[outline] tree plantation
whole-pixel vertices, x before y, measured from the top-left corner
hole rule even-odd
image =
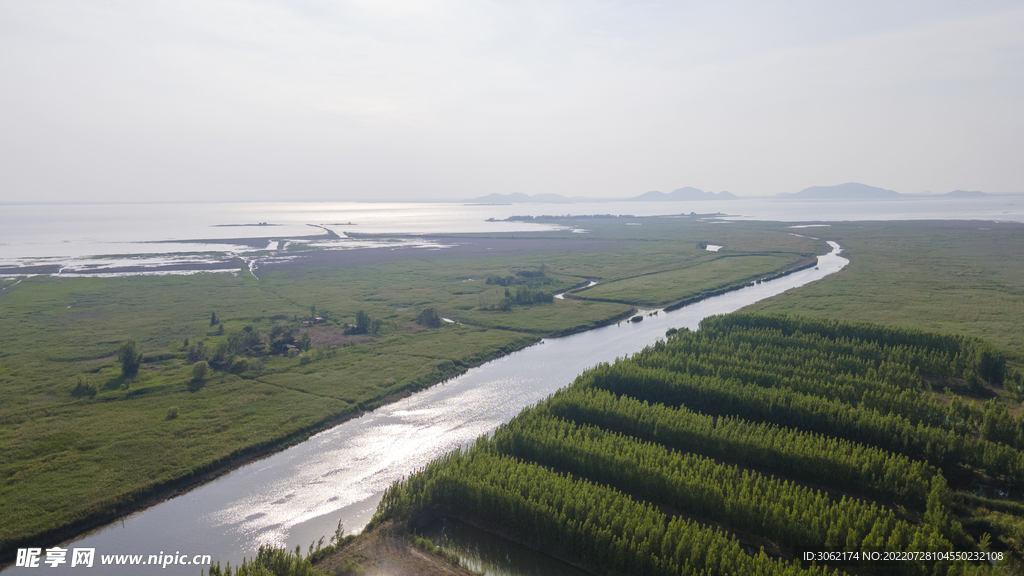
[[[446,455],[386,491],[373,522],[399,521],[413,530],[442,515],[476,525],[597,574],[963,574],[1018,573],[1024,534],[1024,506],[1003,496],[1024,487],[1023,421],[994,400],[980,405],[955,393],[1000,386],[1021,377],[990,344],[969,337],[941,335],[914,330],[793,317],[734,314],[704,319],[700,331],[669,330],[668,339],[633,356],[591,368],[566,387],[466,449]],[[905,553],[902,560],[806,561],[807,551]],[[973,552],[978,560],[935,560],[953,552]]]

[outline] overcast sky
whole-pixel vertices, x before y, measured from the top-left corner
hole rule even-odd
[[[670,2],[663,4],[589,1],[193,0],[0,0],[0,201],[123,200],[373,200],[454,199],[513,192],[619,197],[689,186],[744,195],[764,195],[855,181],[908,193],[960,190],[1024,192],[1024,6],[1019,2],[760,2]]]

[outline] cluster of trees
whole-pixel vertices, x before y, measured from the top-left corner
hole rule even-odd
[[[524,283],[523,280],[512,275],[506,276],[491,275],[487,278],[485,283],[488,285],[508,286],[512,286],[518,283]]]
[[[286,354],[290,346],[295,346],[303,351],[307,351],[312,347],[311,338],[308,331],[304,332],[298,342],[296,339],[297,329],[293,327],[286,327],[279,325],[275,325],[270,331],[268,335],[268,343],[271,354]]]
[[[539,268],[535,269],[516,270],[513,274],[508,276],[490,275],[486,280],[486,285],[495,285],[507,287],[518,285],[526,285],[532,288],[536,288],[540,286],[550,284],[554,280],[546,276],[546,266],[542,264]]]
[[[768,536],[779,543],[791,546],[843,547],[850,550],[885,548],[892,551],[907,550],[911,545],[930,550],[952,550],[952,544],[943,537],[937,527],[927,524],[914,526],[896,518],[892,511],[873,503],[845,497],[837,500],[812,489],[752,471],[719,463],[707,457],[673,451],[663,446],[588,425],[581,426],[558,419],[527,413],[499,429],[492,444],[499,452],[560,470],[629,492],[633,497]]]
[[[701,332],[711,335],[727,332],[734,328],[766,328],[778,331],[787,336],[812,333],[833,341],[860,341],[884,349],[902,346],[906,349],[913,348],[922,354],[930,352],[945,354],[947,358],[955,359],[961,374],[964,369],[971,368],[983,379],[994,385],[1002,385],[1007,371],[1005,356],[989,343],[966,336],[932,333],[913,329],[782,315],[729,314],[706,318],[700,323]]]
[[[506,287],[504,291],[504,297],[499,300],[496,304],[481,302],[481,309],[488,310],[496,310],[507,311],[511,310],[514,305],[525,306],[535,304],[552,303],[554,298],[552,293],[533,289],[527,286],[519,286],[513,291]]]
[[[705,319],[699,332],[679,331],[660,344],[635,355],[630,362],[600,367],[593,371],[594,386],[656,402],[681,405],[713,415],[735,415],[747,419],[796,426],[901,453],[947,469],[965,465],[1024,484],[1024,420],[1012,418],[998,402],[986,405],[990,424],[984,426],[984,413],[954,396],[949,407],[920,392],[928,388],[924,378],[961,378],[973,371],[995,377],[1006,374],[1005,361],[985,343],[965,337],[936,335],[912,330],[786,317],[736,314]],[[1001,365],[992,364],[997,356]]]
[[[510,300],[513,305],[527,305],[541,303],[553,303],[553,294],[549,292],[544,292],[524,286],[518,286],[513,293],[506,289],[505,294],[506,300]]]
[[[735,416],[745,419],[794,427],[870,445],[928,462],[947,471],[965,466],[982,469],[992,476],[1000,476],[1015,483],[1024,484],[1024,456],[1015,448],[941,427],[912,422],[901,415],[783,388],[767,388],[733,378],[724,379],[713,376],[698,376],[662,369],[644,368],[633,362],[620,362],[613,365],[602,365],[583,374],[581,384],[607,390],[617,394],[627,394],[642,400],[674,406],[686,405],[690,409],[714,416]]]
[[[978,471],[1024,486],[1021,424],[998,401],[987,402],[982,409],[956,398],[946,407],[930,397],[928,379],[979,379],[991,384],[1015,378],[997,351],[973,339],[858,324],[740,314],[706,319],[700,332],[670,331],[668,339],[629,358],[587,370],[570,386],[523,413],[471,448],[442,458],[387,491],[374,521],[399,517],[414,526],[439,514],[497,527],[530,546],[600,570],[639,573],[801,573],[798,566],[738,551],[735,538],[671,515],[704,520],[787,547],[820,546],[842,550],[966,550],[975,545],[950,513],[947,474]],[[982,569],[965,563],[906,563],[864,568],[865,573],[960,574]]]
[[[678,517],[671,518],[651,504],[635,500],[619,490],[567,474],[561,474],[538,465],[495,453],[483,440],[466,453],[456,451],[434,461],[421,472],[388,488],[383,496],[374,522],[392,518],[407,519],[411,527],[435,513],[495,524],[512,537],[542,551],[569,558],[603,572],[660,575],[737,574],[781,575],[826,575],[824,568],[801,569],[798,564],[771,559],[763,551],[749,556],[736,540],[721,532]]]
[[[617,396],[603,390],[572,387],[558,392],[535,410],[582,424],[588,424],[629,435],[638,439],[657,442],[670,449],[685,451],[756,468],[769,473],[778,474],[877,498],[923,510],[932,478],[937,474],[937,469],[923,462],[871,446],[775,424],[748,421],[732,416],[715,417],[694,412],[685,407],[673,408],[658,404],[649,404],[627,396]]]
[[[267,333],[262,333],[250,324],[238,331],[230,332],[225,340],[219,342],[211,352],[202,341],[189,345],[186,351],[186,360],[190,363],[209,361],[220,363],[233,361],[238,357],[260,358],[269,355],[285,354],[291,345],[303,351],[308,351],[313,345],[308,331],[304,332],[300,338],[296,339],[298,331],[296,328],[276,325]]]
[[[264,334],[252,325],[246,325],[240,330],[228,332],[227,337],[211,348],[202,340],[190,343],[187,337],[184,342],[185,359],[192,367],[190,387],[199,387],[204,382],[210,369],[214,368],[238,374],[252,370],[262,370],[262,358],[269,355],[294,354],[293,350],[308,351],[312,348],[312,338],[308,330],[303,331],[300,337],[298,327],[277,324]],[[124,386],[137,375],[143,361],[143,355],[136,341],[130,339],[122,342],[116,352],[117,361],[121,364]],[[348,327],[345,334],[365,334],[378,335],[383,325],[382,320],[372,318],[361,309],[356,315],[355,324]],[[79,377],[77,384],[70,390],[74,397],[96,397],[97,391],[96,386]],[[438,327],[441,323],[440,317],[432,307],[423,311],[416,321],[430,327]],[[210,317],[210,326],[218,326],[218,336],[226,333],[222,322],[213,311]],[[310,316],[314,318],[326,318],[327,311],[317,312],[315,305],[310,307]],[[271,318],[277,320],[288,318],[282,315]]]
[[[922,422],[928,425],[955,428],[962,423],[950,413],[950,409],[932,398],[921,394],[926,385],[922,377],[920,367],[908,368],[909,364],[884,357],[867,359],[849,354],[848,348],[813,335],[783,337],[779,333],[753,329],[749,335],[758,342],[738,341],[735,334],[725,341],[710,339],[700,333],[689,333],[675,338],[684,340],[690,353],[684,356],[669,354],[652,354],[639,357],[636,364],[645,368],[659,369],[666,368],[674,373],[732,379],[768,388],[779,388],[865,406],[887,414],[899,414],[915,424]],[[808,348],[792,348],[793,343],[803,344]],[[774,338],[770,342],[765,339],[766,334]]]
[[[1009,413],[1006,405],[993,399],[985,403],[985,407],[981,419],[980,433],[984,439],[1009,445],[1024,450],[1024,419],[1016,420]]]
[[[383,321],[379,319],[374,319],[368,314],[362,310],[357,312],[355,319],[355,324],[349,325],[343,333],[347,335],[358,335],[363,334],[378,335],[383,325]]]

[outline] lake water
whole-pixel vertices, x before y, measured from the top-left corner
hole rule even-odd
[[[96,554],[208,554],[235,564],[262,545],[305,547],[322,536],[332,534],[340,520],[350,532],[360,532],[373,514],[385,488],[441,455],[495,429],[521,411],[573,381],[580,372],[596,364],[631,355],[663,337],[668,328],[697,328],[701,318],[733,311],[760,300],[819,279],[844,267],[849,261],[839,255],[839,246],[832,242],[832,253],[820,257],[818,266],[715,297],[669,313],[648,311],[643,322],[626,322],[561,338],[551,339],[473,369],[467,373],[321,433],[300,444],[236,470],[183,495],[133,515],[64,546],[96,549]],[[199,570],[191,566],[172,566],[160,569],[149,568],[145,573],[197,576]],[[102,574],[139,574],[139,567],[103,566]],[[46,574],[76,574],[81,570],[65,566],[58,569],[46,568]],[[29,568],[11,568],[2,574],[29,574]]]
[[[105,270],[128,266],[156,271],[168,262],[182,267],[172,273],[189,273],[189,262],[209,268],[224,259],[224,254],[245,255],[277,246],[248,246],[232,239],[273,237],[294,238],[325,234],[325,229],[337,233],[341,238],[312,241],[315,245],[337,249],[351,249],[379,245],[378,241],[347,238],[346,232],[382,234],[414,234],[510,232],[540,230],[548,227],[534,223],[487,221],[505,219],[512,215],[625,214],[640,216],[683,214],[721,214],[722,220],[766,220],[796,222],[874,220],[967,219],[1024,222],[1024,194],[965,199],[938,199],[916,198],[866,202],[745,199],[726,201],[666,202],[614,202],[587,204],[531,204],[497,205],[366,203],[269,203],[0,205],[0,269],[10,276],[16,274],[15,268],[54,266],[46,272],[105,274]],[[410,245],[432,247],[428,238]],[[237,265],[225,263],[221,270],[238,270]],[[244,226],[266,222],[268,226]]]

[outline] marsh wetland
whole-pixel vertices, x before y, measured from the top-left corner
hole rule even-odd
[[[637,352],[673,327],[697,327],[692,307],[618,324],[641,308],[650,310],[728,292],[709,301],[761,290],[765,293],[702,313],[706,316],[753,304],[751,309],[900,326],[982,338],[998,347],[1013,370],[1022,363],[1024,225],[1004,222],[830,223],[824,228],[794,229],[791,224],[654,217],[590,219],[550,218],[542,230],[403,238],[389,246],[348,250],[309,250],[302,259],[265,259],[256,267],[218,274],[67,278],[11,275],[0,286],[0,320],[7,329],[0,336],[0,439],[5,447],[0,498],[6,520],[0,534],[5,557],[16,547],[57,543],[215,478],[212,482],[85,538],[105,538],[103,548],[143,545],[134,539],[146,522],[173,531],[154,538],[184,549],[209,543],[212,532],[232,534],[215,551],[225,561],[253,554],[257,545],[301,545],[329,533],[343,516],[351,531],[370,519],[380,494],[390,483],[455,447],[466,444],[567,383],[587,367]],[[1013,548],[1024,523],[1008,503],[998,517],[975,502],[958,509],[969,528]],[[935,390],[941,402],[958,395],[979,404],[994,398],[1018,417],[1020,400],[1008,386],[969,391],[954,384],[950,393]],[[113,353],[125,339],[135,339],[146,356],[137,376],[125,379]],[[830,250],[823,239],[838,241],[851,264],[841,271],[813,268],[814,256]],[[769,290],[801,275],[825,279],[775,296]],[[191,375],[199,344],[213,369],[198,382]],[[427,308],[454,322],[431,326],[416,322]],[[353,330],[360,312],[376,325],[372,331]],[[304,443],[225,475],[242,464],[308,439]],[[476,378],[488,381],[491,392],[465,387]],[[397,235],[361,236],[363,241],[385,243]],[[538,385],[525,370],[535,369],[549,380]],[[564,299],[536,300],[535,294],[568,294]],[[575,349],[559,350],[559,342],[580,342]],[[74,394],[82,381],[94,394]],[[778,280],[757,281],[803,268]],[[454,419],[439,407],[465,415]],[[724,247],[709,253],[701,244]]]

